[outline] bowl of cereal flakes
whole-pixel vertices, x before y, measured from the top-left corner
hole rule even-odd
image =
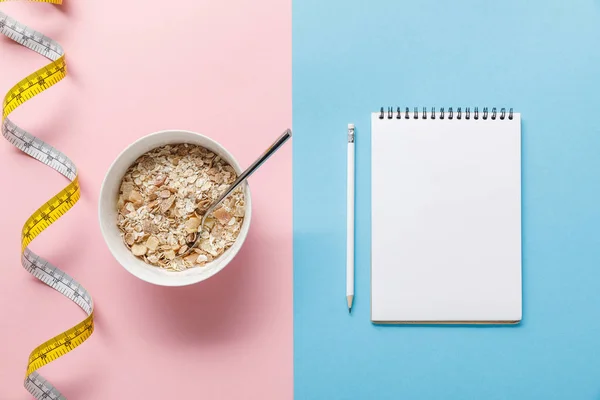
[[[151,283],[164,286],[184,286],[205,280],[222,270],[236,255],[242,246],[249,229],[251,213],[251,199],[248,184],[244,183],[225,199],[213,213],[208,216],[203,230],[199,229],[201,219],[211,203],[233,183],[242,170],[232,154],[217,142],[205,136],[188,131],[171,130],[153,133],[138,140],[125,149],[114,161],[107,172],[100,191],[99,216],[101,231],[111,253],[124,268],[138,278]],[[197,244],[190,253],[188,248],[197,240]]]

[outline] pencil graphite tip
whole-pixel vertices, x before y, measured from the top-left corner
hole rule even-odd
[[[348,308],[349,314],[351,314],[351,307]]]

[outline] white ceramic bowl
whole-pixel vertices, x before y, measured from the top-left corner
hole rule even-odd
[[[177,130],[170,130],[157,132],[141,138],[126,148],[115,160],[110,167],[103,182],[100,193],[99,206],[99,219],[101,231],[110,251],[117,261],[128,271],[135,276],[147,282],[163,286],[181,286],[193,284],[207,279],[222,270],[235,256],[242,246],[248,233],[251,219],[251,200],[249,188],[247,182],[243,184],[245,195],[245,217],[238,237],[234,244],[219,257],[205,266],[192,268],[181,272],[169,271],[148,264],[134,256],[124,244],[117,226],[117,202],[121,181],[126,171],[138,157],[154,148],[169,144],[186,143],[203,146],[218,155],[229,163],[239,175],[242,171],[234,156],[217,142],[205,136],[193,132]]]

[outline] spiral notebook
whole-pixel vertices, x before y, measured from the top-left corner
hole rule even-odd
[[[384,108],[372,114],[372,211],[371,320],[376,323],[456,324],[494,324],[517,323],[521,320],[522,308],[521,258],[521,117],[512,110],[483,108],[431,109]]]

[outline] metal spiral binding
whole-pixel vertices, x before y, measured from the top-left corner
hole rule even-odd
[[[479,108],[475,106],[472,114],[469,106],[463,110],[460,106],[455,111],[451,106],[447,111],[442,107],[438,113],[433,106],[428,114],[426,106],[422,108],[420,113],[418,107],[414,107],[412,113],[409,107],[405,107],[403,111],[401,107],[396,107],[395,112],[393,107],[387,107],[387,111],[384,107],[380,107],[380,112],[379,119],[406,119],[435,119],[437,118],[442,119],[446,118],[450,120],[455,119],[461,120],[462,119],[471,120],[469,119],[480,120]],[[508,119],[513,120],[513,108],[510,108],[507,114],[506,108],[501,108],[498,113],[496,106],[492,108],[490,114],[488,107],[484,107],[482,114],[481,119],[486,120],[490,119],[494,120],[498,119],[503,120]]]

